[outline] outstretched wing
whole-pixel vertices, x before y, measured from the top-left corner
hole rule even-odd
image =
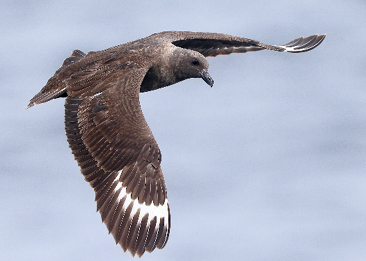
[[[225,34],[215,33],[185,32],[177,32],[173,31],[171,32],[163,32],[152,36],[155,37],[161,37],[166,40],[179,47],[193,50],[199,52],[206,57],[209,56],[225,55],[233,53],[243,53],[251,51],[257,51],[266,49],[283,52],[306,52],[318,46],[324,39],[326,35],[313,35],[306,38],[301,37],[283,45],[270,45],[261,43],[258,41],[246,38],[243,38]]]
[[[110,233],[114,236],[115,241],[121,245],[124,251],[129,250],[131,254],[141,256],[145,250],[150,252],[156,248],[163,248],[168,240],[170,225],[170,214],[165,183],[161,167],[161,152],[143,116],[139,101],[140,84],[146,72],[146,69],[134,69],[124,72],[124,77],[119,77],[106,83],[109,87],[100,92],[90,96],[82,97],[67,97],[65,107],[65,118],[66,132],[69,144],[85,178],[94,189],[96,194],[97,208]]]

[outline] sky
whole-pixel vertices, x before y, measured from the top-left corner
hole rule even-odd
[[[2,260],[20,261],[59,260],[132,260],[131,255],[115,245],[96,210],[93,190],[84,180],[68,146],[64,129],[64,99],[58,99],[26,110],[27,103],[44,85],[75,48],[85,52],[101,50],[166,30],[218,32],[254,39],[269,44],[284,44],[300,36],[327,33],[327,37],[319,47],[307,53],[293,54],[264,51],[209,58],[211,75],[215,81],[213,89],[200,79],[191,79],[156,91],[140,94],[140,102],[146,118],[163,154],[162,166],[167,187],[172,219],[170,238],[164,249],[144,254],[142,260],[233,260],[270,261],[303,260],[321,261],[366,260],[366,101],[365,2],[353,0],[297,1],[192,1],[32,1],[2,0],[0,4],[0,84],[1,88],[0,103],[0,154],[0,251]]]

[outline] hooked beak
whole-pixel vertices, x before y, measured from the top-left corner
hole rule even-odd
[[[214,81],[209,74],[208,71],[203,71],[205,72],[199,72],[199,73],[204,81],[209,85],[212,87],[214,83]]]

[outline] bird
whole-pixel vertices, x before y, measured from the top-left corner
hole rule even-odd
[[[155,248],[162,249],[168,241],[171,224],[171,219],[166,186],[161,166],[162,154],[154,137],[143,115],[138,94],[159,89],[190,78],[201,78],[212,88],[214,81],[208,72],[209,64],[206,57],[264,50],[269,50],[281,52],[298,53],[310,51],[322,43],[326,35],[312,35],[308,37],[300,37],[286,44],[280,45],[268,45],[255,40],[219,33],[211,33],[180,31],[166,31],[153,34],[147,37],[103,50],[85,53],[79,50],[74,50],[41,90],[31,99],[27,108],[61,97],[65,97],[65,128],[68,143],[85,179],[95,191],[95,199],[102,221],[113,236],[116,244],[120,244],[124,252],[129,251],[132,255],[141,257],[145,252],[152,252]]]

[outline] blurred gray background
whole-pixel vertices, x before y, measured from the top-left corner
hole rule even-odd
[[[115,245],[96,211],[93,191],[83,178],[68,146],[64,132],[64,99],[58,99],[26,110],[29,99],[40,90],[76,47],[84,52],[100,50],[166,30],[179,30],[219,32],[255,39],[268,44],[283,44],[298,37],[327,32],[327,38],[319,47],[307,53],[293,54],[264,51],[209,58],[211,75],[216,82],[212,89],[200,79],[191,79],[167,88],[141,95],[142,109],[163,154],[163,166],[171,208],[172,226],[169,241],[165,248],[143,256],[143,260],[274,260],[349,261],[366,260],[366,93],[365,82],[366,60],[366,5],[364,1],[349,0],[345,1],[334,0],[234,1],[32,1],[2,0],[0,4],[0,83],[1,87],[0,104],[1,159],[0,190],[0,260],[21,261],[58,260],[132,260],[131,255]]]

